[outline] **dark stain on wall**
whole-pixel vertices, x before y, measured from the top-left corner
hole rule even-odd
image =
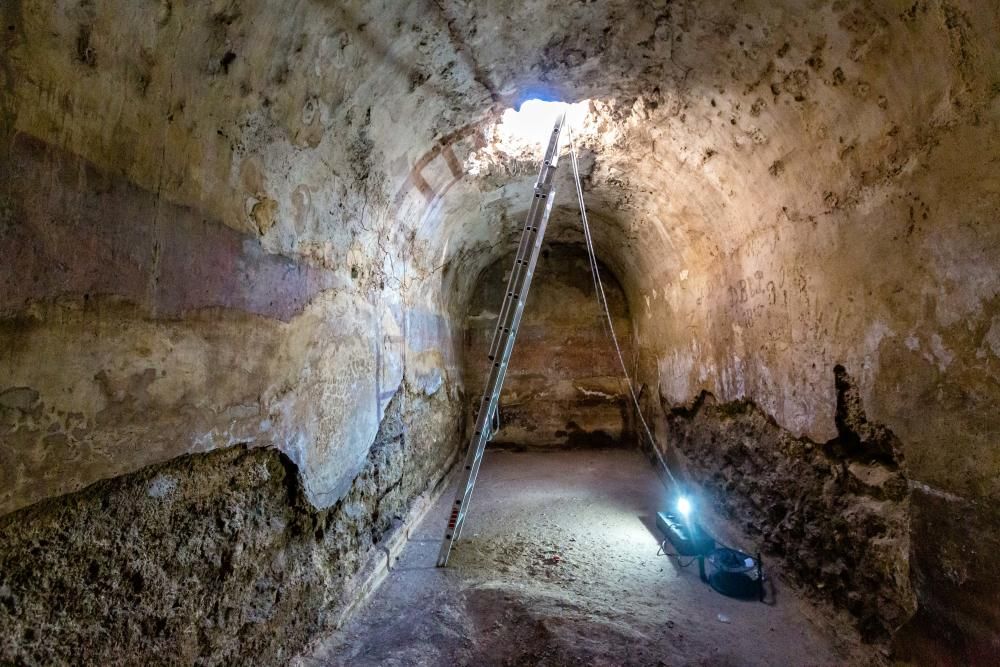
[[[997,575],[996,557],[1000,552],[1000,536],[996,533],[1000,522],[1000,511],[988,503],[971,501],[918,486],[912,492],[912,544],[911,565],[919,606],[917,614],[895,637],[893,646],[897,656],[920,665],[953,665],[991,666],[1000,664],[1000,579]]]

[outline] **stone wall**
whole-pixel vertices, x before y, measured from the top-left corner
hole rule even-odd
[[[92,485],[79,492],[41,502],[0,518],[0,662],[7,664],[161,664],[164,660],[187,664],[284,664],[320,629],[331,626],[360,593],[361,575],[375,560],[385,564],[384,542],[400,525],[417,495],[429,493],[445,472],[454,449],[433,446],[433,439],[407,435],[401,393],[391,403],[362,469],[342,499],[329,509],[317,510],[306,497],[297,465],[276,449],[239,446],[203,454],[192,454]],[[410,408],[457,416],[446,400],[435,397]],[[454,441],[457,431],[441,434]]]
[[[767,557],[782,559],[783,569],[800,587],[853,613],[865,639],[886,641],[915,613],[916,601],[910,579],[910,492],[900,444],[890,430],[867,420],[856,389],[845,370],[837,366],[837,437],[822,444],[792,435],[750,401],[720,403],[710,394],[704,392],[690,408],[673,408],[668,419],[668,439],[682,454],[684,468],[717,508],[736,523]]]
[[[914,482],[911,500],[911,546],[910,563],[919,606],[916,615],[896,636],[894,646],[897,656],[918,664],[946,664],[994,665],[1000,652],[1000,583],[997,579],[995,554],[1000,553],[1000,510],[995,505],[973,501]]]
[[[0,287],[0,406],[13,407],[0,426],[0,514],[117,475],[181,455],[246,442],[277,446],[299,465],[307,494],[319,508],[335,503],[361,469],[387,405],[405,381],[423,395],[440,391],[454,398],[461,389],[449,318],[434,296],[409,304],[398,289],[383,289],[298,258],[265,252],[258,239],[234,230],[192,208],[178,206],[79,157],[24,135],[11,136],[0,164],[12,176],[0,182],[0,199],[6,206],[0,229]]]
[[[543,246],[500,399],[501,428],[494,441],[501,444],[521,446],[618,446],[633,440],[630,405],[619,364],[606,330],[605,315],[597,302],[586,254],[581,245],[556,244]],[[488,353],[513,259],[512,253],[501,258],[479,276],[469,303],[464,345],[464,373],[470,424],[474,423],[489,369]],[[624,294],[613,273],[602,265],[602,280],[617,333],[627,362],[631,359],[631,324]]]
[[[0,664],[161,663],[168,655],[182,662],[283,664],[315,631],[344,614],[386,552],[380,547],[441,477],[458,448],[462,427],[461,380],[452,321],[440,289],[403,289],[405,249],[396,244],[377,247],[358,237],[317,257],[314,249],[282,252],[262,237],[273,223],[258,209],[253,229],[217,218],[208,202],[178,197],[179,181],[166,177],[152,185],[124,174],[125,157],[90,159],[44,131],[31,132],[4,122],[16,116],[24,123],[30,105],[7,106],[9,89],[0,90],[0,125],[0,373],[0,628]],[[17,42],[26,26],[10,5],[2,7],[17,30],[5,30],[0,42]],[[147,157],[148,144],[119,127],[114,132],[137,141],[128,151]],[[56,66],[49,84],[57,88],[74,79]]]

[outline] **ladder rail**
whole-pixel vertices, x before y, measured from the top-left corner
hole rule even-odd
[[[505,297],[502,303],[488,353],[488,357],[492,362],[499,348],[504,324],[507,318],[510,301],[506,296],[510,294],[520,278],[521,270],[520,258],[524,255],[530,244],[530,231],[527,224],[522,232],[517,253],[515,255],[515,263],[510,273],[505,291]],[[533,193],[527,220],[537,215],[536,211],[538,204],[538,197]],[[538,185],[536,182],[535,191],[537,192]]]
[[[549,188],[549,182],[555,172],[555,165],[559,155],[547,150],[539,173],[539,177],[534,186],[532,198],[515,258],[515,262],[510,274],[505,292],[505,296],[510,296],[523,273],[525,265],[524,256],[528,253],[531,246],[533,233],[537,231],[537,227],[533,229],[529,222],[538,216],[538,209],[545,205],[546,197],[544,193]],[[504,323],[508,316],[508,311],[512,301],[506,297],[503,301],[489,349],[488,358],[492,361],[499,349]]]
[[[493,436],[492,424],[527,297],[542,242],[554,201],[554,177],[558,159],[559,138],[565,121],[565,114],[560,114],[555,124],[540,168],[512,270],[505,290],[504,297],[488,355],[491,365],[476,421],[475,429],[465,457],[464,474],[449,512],[449,517],[436,564],[440,567],[446,566],[452,546],[461,534],[486,445]]]
[[[459,539],[464,523],[472,493],[478,474],[486,445],[492,435],[487,431],[486,420],[477,419],[475,447],[470,446],[466,459],[466,481],[460,497],[456,495],[456,502],[453,511],[455,518],[451,541]],[[517,330],[523,311],[524,301],[522,297],[510,313],[510,333],[503,338],[502,357],[506,361],[494,362],[492,367],[488,386],[495,386],[496,390],[484,396],[480,414],[490,414],[497,409],[503,381],[505,377]],[[522,295],[530,284],[535,261],[531,261],[523,281],[520,285]],[[531,245],[532,250],[541,247],[541,235],[537,235],[535,243]],[[533,252],[534,258],[537,261],[537,253]]]
[[[466,489],[459,507],[460,511],[458,522],[454,534],[454,540],[459,539],[464,525],[464,520],[468,512],[473,488],[477,479],[485,448],[485,444],[493,437],[491,435],[484,440],[482,447],[477,448],[477,454],[472,464]],[[512,352],[515,336],[511,335],[507,340],[507,349],[505,356],[508,360],[499,369],[498,389],[492,402],[494,411],[498,408],[500,389],[505,378],[506,372],[509,367],[509,357]],[[537,251],[541,246],[544,230],[547,225],[547,218],[551,208],[552,197],[550,196],[546,212],[539,226],[542,233],[538,234],[534,248],[533,257],[537,261]],[[524,299],[522,299],[515,312],[515,321],[511,329],[516,332],[523,314]],[[525,294],[530,286],[534,271],[535,261],[532,261],[522,287]]]

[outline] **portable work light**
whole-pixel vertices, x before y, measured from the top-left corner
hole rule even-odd
[[[688,556],[703,556],[715,548],[715,541],[692,516],[694,505],[690,497],[683,493],[678,496],[675,507],[677,513],[658,512],[656,522],[657,526],[679,555]]]
[[[677,510],[683,519],[688,520],[692,509],[691,501],[685,496],[683,495],[679,497],[677,504]]]

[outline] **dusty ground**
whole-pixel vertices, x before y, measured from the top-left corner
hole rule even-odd
[[[323,639],[298,661],[301,665],[824,665],[867,664],[873,660],[846,623],[829,619],[779,582],[774,606],[725,598],[701,583],[694,568],[682,569],[666,557],[657,555],[658,538],[650,515],[665,502],[666,491],[639,452],[623,450],[580,450],[542,453],[488,452],[467,526],[446,570],[434,567],[449,491],[416,531],[381,589],[343,630]]]

